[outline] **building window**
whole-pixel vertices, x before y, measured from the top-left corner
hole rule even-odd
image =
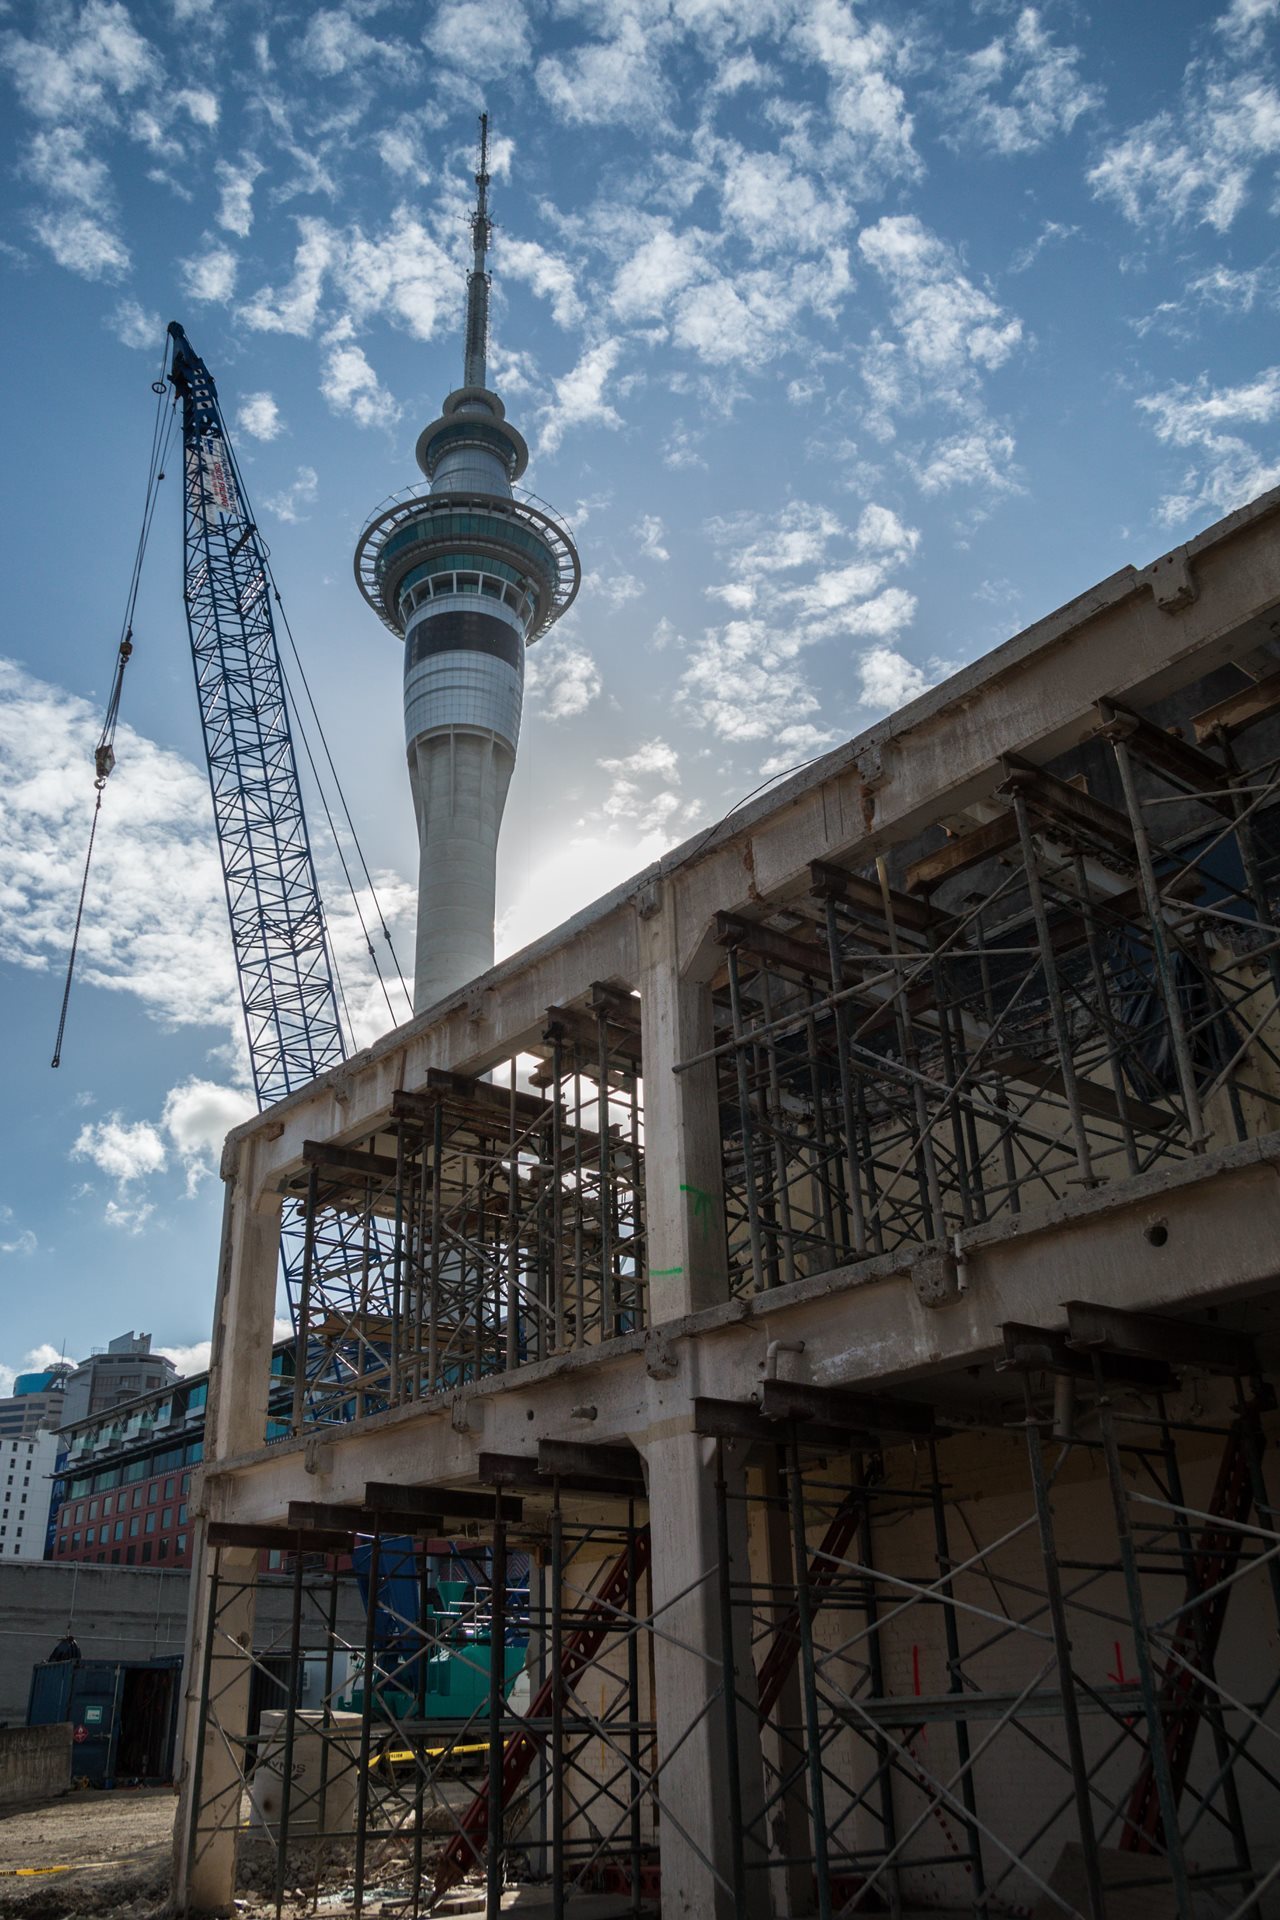
[[[124,1531],[124,1525],[123,1521],[116,1521],[114,1528],[113,1537],[116,1542],[122,1540]],[[113,1561],[119,1557],[113,1554]]]
[[[89,1504],[88,1518],[92,1521],[97,1519],[98,1509],[98,1502],[92,1499]]]
[[[129,1534],[130,1538],[134,1538],[138,1536],[140,1531],[140,1520],[138,1516],[132,1516],[129,1521]]]
[[[81,1544],[81,1535],[78,1530],[72,1533],[71,1545],[73,1549],[79,1548]]]
[[[95,1543],[95,1529],[92,1527],[88,1527],[85,1533],[85,1542],[86,1546],[93,1546]]]
[[[185,1495],[189,1492],[191,1475],[185,1472],[182,1477],[181,1491]]]
[[[187,1518],[187,1503],[180,1504],[178,1512],[178,1521],[179,1525],[185,1525]]]
[[[126,1564],[131,1565],[135,1564],[136,1550],[131,1544],[126,1549]]]
[[[161,1524],[166,1531],[171,1528],[173,1517],[173,1508],[167,1507],[163,1510]]]
[[[143,1543],[141,1553],[141,1559],[144,1564],[151,1562],[152,1552],[152,1544],[149,1540]]]
[[[174,1481],[173,1477],[168,1477],[164,1483],[164,1500],[171,1500],[174,1493]]]
[[[102,1502],[102,1512],[104,1517],[110,1516],[112,1510],[112,1501],[111,1496],[107,1495]]]
[[[141,1488],[139,1487],[133,1490],[131,1501],[132,1508],[138,1508],[141,1503]]]
[[[119,1549],[113,1549],[110,1556],[110,1563],[114,1565],[120,1563],[120,1553]]]
[[[185,1534],[179,1534],[176,1539],[175,1548],[176,1554],[180,1557],[185,1554],[187,1542]]]
[[[157,1517],[154,1512],[149,1512],[146,1517],[146,1533],[151,1534],[156,1531],[156,1525]]]
[[[158,1482],[153,1480],[148,1488],[147,1496],[148,1504],[154,1504],[157,1500],[159,1496],[159,1486]]]
[[[169,1549],[169,1544],[168,1539],[162,1536],[158,1543],[157,1558],[162,1561],[168,1557]]]

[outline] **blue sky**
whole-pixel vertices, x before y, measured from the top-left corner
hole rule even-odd
[[[531,691],[499,863],[499,948],[509,952],[775,776],[850,734],[1127,561],[1140,563],[1280,479],[1279,1],[848,5],[842,0],[361,0],[313,10],[221,0],[0,4],[7,505],[0,718],[0,953],[6,1009],[7,1131],[0,1180],[1,1375],[47,1344],[77,1354],[132,1324],[186,1357],[208,1335],[220,1201],[215,1142],[250,1107],[181,606],[177,493],[162,499],[147,565],[62,1069],[48,1070],[92,797],[91,751],[107,689],[138,523],[164,322],[180,317],[213,373],[399,951],[410,955],[415,838],[403,760],[399,650],[356,596],[349,555],[371,509],[414,478],[412,443],[459,376],[475,114],[487,105],[494,127],[494,381],[534,450],[528,482],[574,525],[586,574],[577,606],[529,656]],[[316,846],[359,1038],[389,1025],[325,832]]]

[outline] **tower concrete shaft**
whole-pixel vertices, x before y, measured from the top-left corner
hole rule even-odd
[[[359,588],[384,623],[405,642],[404,708],[408,762],[419,836],[420,855],[414,1001],[419,1012],[493,965],[497,841],[519,740],[526,647],[547,631],[576,595],[581,571],[569,530],[548,509],[513,490],[528,463],[527,443],[506,418],[501,398],[487,386],[489,188],[487,114],[482,119],[464,350],[464,384],[446,396],[441,415],[419,435],[415,457],[430,486],[393,500],[364,528],[354,560]]]

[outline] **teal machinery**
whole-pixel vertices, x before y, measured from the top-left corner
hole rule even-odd
[[[379,1542],[377,1597],[373,1636],[374,1658],[379,1676],[373,1704],[398,1720],[419,1718],[469,1722],[483,1714],[488,1700],[492,1662],[491,1611],[473,1582],[426,1580],[414,1541],[408,1536],[383,1536]],[[504,1696],[509,1697],[525,1665],[528,1641],[528,1591],[514,1586],[508,1589],[503,1654]],[[369,1607],[372,1542],[360,1540],[352,1556],[363,1603]],[[363,1710],[364,1680],[359,1666],[351,1667],[345,1694],[336,1704],[355,1712]]]

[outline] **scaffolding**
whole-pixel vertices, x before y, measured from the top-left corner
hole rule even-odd
[[[293,1426],[364,1417],[645,1325],[642,1087],[638,1004],[632,996],[600,984],[582,1008],[552,1007],[533,1051],[496,1063],[487,1080],[434,1070],[423,1088],[395,1092],[389,1124],[351,1143],[306,1143],[303,1168],[286,1201],[299,1220],[304,1241],[298,1311],[299,1346],[309,1359],[297,1382]]]
[[[697,1426],[723,1448],[751,1446],[757,1466],[744,1493],[754,1545],[749,1564],[721,1563],[725,1608],[746,1613],[756,1657],[741,1700],[761,1713],[764,1790],[755,1813],[739,1805],[735,1896],[745,1912],[753,1877],[785,1882],[795,1912],[811,1889],[820,1919],[860,1912],[1121,1916],[1144,1893],[1154,1915],[1242,1917],[1273,1910],[1280,1863],[1259,1870],[1253,1855],[1280,1813],[1276,1664],[1249,1660],[1248,1644],[1273,1644],[1280,1613],[1280,1534],[1263,1473],[1263,1415],[1274,1403],[1246,1339],[1222,1329],[1073,1304],[1066,1336],[1020,1325],[1005,1328],[1007,1374],[1021,1389],[1022,1419],[1009,1410],[979,1449],[977,1420],[949,1425],[933,1404],[766,1384],[762,1407],[698,1401]],[[1228,1382],[1212,1413],[1180,1394],[1172,1364],[1193,1365]],[[991,1434],[1005,1442],[998,1524],[980,1537],[983,1474],[991,1474]],[[1026,1451],[1020,1489],[1007,1448],[1018,1431]],[[1238,1616],[1233,1653],[1222,1656],[1227,1607]],[[1096,1492],[1104,1493],[1111,1524],[1100,1522]]]
[[[968,1227],[1041,1209],[1073,1190],[1112,1183],[1280,1126],[1280,1038],[1274,1021],[1280,981],[1280,934],[1273,897],[1280,865],[1280,761],[1271,745],[1246,758],[1244,734],[1260,719],[1256,698],[1243,721],[1231,700],[1194,718],[1195,746],[1177,725],[1101,704],[1094,739],[1051,767],[1006,758],[995,801],[858,872],[816,861],[807,898],[716,917],[723,964],[716,980],[716,1045],[681,1068],[715,1060],[719,1085],[729,1260],[734,1291],[750,1293],[903,1247],[947,1247]]]
[[[648,1598],[648,1534],[637,1462],[623,1474],[542,1473],[536,1463],[503,1456],[489,1462],[496,1482],[539,1485],[539,1511],[522,1519],[521,1497],[444,1489],[370,1489],[365,1509],[292,1508],[288,1529],[210,1525],[212,1629],[199,1694],[200,1755],[213,1751],[222,1763],[216,1787],[193,1781],[189,1846],[192,1860],[217,1842],[240,1842],[241,1872],[274,1890],[277,1912],[303,1888],[313,1908],[338,1878],[358,1914],[389,1896],[407,1913],[425,1912],[465,1879],[484,1882],[491,1914],[509,1881],[549,1882],[558,1920],[572,1891],[627,1891],[636,1914],[657,1883],[657,1768],[648,1641],[661,1628]],[[467,1551],[486,1573],[465,1604],[442,1609],[434,1599],[433,1568],[441,1525],[488,1509]],[[242,1613],[265,1581],[290,1583],[291,1617],[268,1646],[246,1651]],[[283,1668],[280,1710],[245,1721],[245,1698],[255,1674],[276,1684]],[[339,1594],[358,1583],[364,1604],[364,1641],[344,1636]],[[587,1490],[598,1513],[588,1520],[567,1513],[563,1497]],[[529,1546],[527,1589],[510,1584],[517,1540]],[[451,1699],[466,1694],[470,1710],[450,1714]]]

